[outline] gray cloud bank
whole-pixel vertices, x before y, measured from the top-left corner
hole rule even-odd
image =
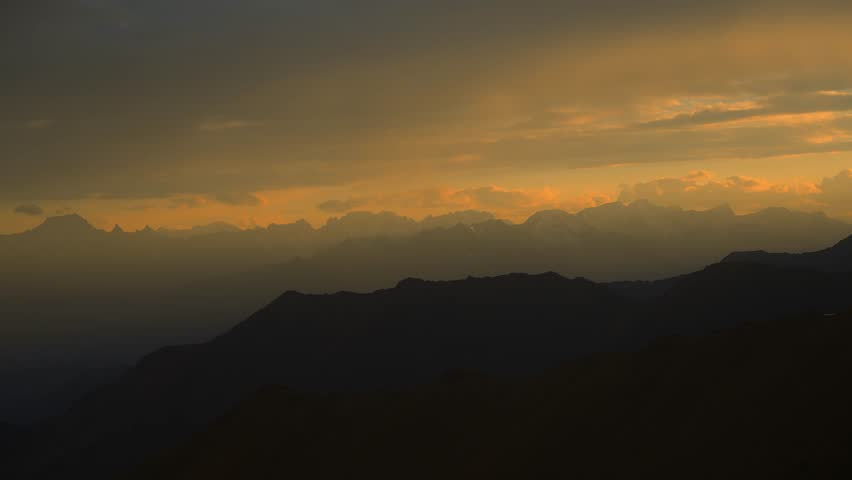
[[[0,52],[7,67],[0,82],[4,107],[0,115],[0,168],[12,174],[0,177],[0,197],[7,200],[78,198],[90,196],[150,197],[340,184],[380,176],[396,165],[434,162],[433,173],[449,175],[462,168],[531,170],[724,157],[763,157],[794,153],[851,150],[848,139],[826,145],[801,140],[802,128],[779,124],[725,132],[695,129],[711,122],[736,121],[767,114],[850,111],[848,97],[817,98],[816,92],[852,87],[852,63],[846,51],[850,2],[740,1],[609,0],[605,1],[507,0],[439,1],[210,1],[118,0],[107,2],[76,2],[52,0],[3,1]],[[767,103],[743,111],[672,112],[671,117],[644,119],[633,111],[643,98],[698,96],[769,97]],[[552,112],[568,107],[604,116],[615,107],[621,111],[600,125],[584,124],[565,130],[565,115]],[[475,167],[443,164],[440,160],[471,151],[482,157]],[[20,128],[22,111],[31,119],[50,119],[50,128]],[[848,118],[827,119],[822,127],[849,132]],[[548,129],[532,119],[555,119]]]
[[[13,209],[14,213],[25,215],[34,216],[40,216],[44,214],[44,210],[38,205],[34,204],[26,204],[17,206]]]

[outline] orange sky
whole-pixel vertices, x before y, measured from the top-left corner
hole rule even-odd
[[[306,218],[316,225],[352,210],[390,210],[415,217],[471,208],[488,210],[517,222],[544,207],[575,210],[608,201],[640,199],[701,209],[727,202],[740,212],[778,205],[852,218],[846,171],[852,167],[852,5],[831,0],[711,2],[599,2],[536,0],[522,6],[505,0],[473,1],[465,7],[439,1],[407,6],[376,0],[355,9],[326,9],[308,2],[294,10],[262,10],[254,3],[187,3],[168,8],[142,2],[85,2],[55,15],[36,9],[22,9],[4,29],[30,44],[26,50],[2,46],[14,73],[0,80],[6,107],[0,114],[0,233],[30,229],[48,215],[76,211],[101,227],[183,227],[223,220],[245,227]]]

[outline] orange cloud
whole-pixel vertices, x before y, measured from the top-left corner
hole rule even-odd
[[[513,189],[492,185],[481,187],[460,189],[446,188],[435,188],[380,195],[327,200],[317,205],[318,210],[329,213],[341,213],[360,209],[376,211],[383,210],[391,210],[409,216],[416,217],[462,210],[483,210],[494,214],[499,218],[521,222],[537,211],[552,209],[576,211],[614,201],[614,196],[607,193],[587,193],[567,197],[560,191],[547,187],[536,189]]]
[[[176,197],[169,200],[171,204],[168,208],[198,208],[203,206],[207,204],[207,200],[203,197],[199,196],[179,196],[181,197]]]
[[[258,194],[245,192],[225,192],[214,195],[214,199],[219,202],[234,206],[254,206],[263,205],[267,203],[266,199]]]
[[[756,99],[732,98],[717,95],[711,96],[675,97],[656,99],[645,102],[640,102],[637,107],[640,121],[644,123],[666,121],[708,112],[722,113],[727,112],[740,112],[759,109],[763,107],[762,103]]]
[[[716,178],[714,174],[706,171],[694,172],[686,176],[661,178],[623,186],[618,200],[625,202],[643,199],[663,205],[681,207],[691,209],[707,209],[726,203],[736,210],[742,212],[749,212],[773,206],[780,206],[807,211],[820,210],[837,217],[848,217],[852,211],[852,170],[847,170],[831,178],[824,179],[820,182],[792,181],[785,183],[775,183],[762,178],[746,176],[732,176],[724,178]]]
[[[814,194],[815,199],[823,205],[827,206],[837,216],[852,219],[852,169],[847,169],[830,178],[824,178],[819,185],[819,191]]]

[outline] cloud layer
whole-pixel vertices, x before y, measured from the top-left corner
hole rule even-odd
[[[14,213],[19,214],[31,216],[40,216],[44,214],[44,210],[39,205],[31,204],[26,204],[17,206],[13,209]]]
[[[0,202],[7,204],[123,199],[128,202],[202,198],[212,203],[252,207],[264,205],[254,192],[370,186],[369,197],[394,200],[394,192],[427,190],[429,185],[455,185],[436,200],[447,204],[540,205],[593,200],[548,200],[545,193],[517,195],[510,179],[536,174],[566,179],[578,168],[683,162],[685,171],[716,160],[767,159],[803,154],[852,156],[852,60],[846,46],[852,44],[852,3],[832,0],[797,1],[555,0],[494,0],[403,2],[397,0],[277,2],[258,0],[60,2],[52,0],[10,0],[0,9],[1,51],[6,68],[0,82],[0,170]],[[341,196],[319,209],[331,213],[370,206]],[[763,198],[785,201],[782,193],[763,192]],[[805,176],[820,168],[818,157]]]
[[[618,199],[623,202],[628,202],[643,199],[662,205],[678,206],[691,209],[707,209],[726,203],[736,210],[748,212],[774,206],[782,206],[800,210],[813,211],[823,211],[829,215],[852,220],[852,168],[817,182],[775,183],[759,178],[740,176],[717,178],[712,172],[702,171],[694,172],[682,177],[664,178],[623,186]]]
[[[322,202],[316,206],[322,212],[335,214],[358,210],[390,210],[419,216],[466,210],[476,210],[492,212],[499,218],[521,222],[537,211],[552,209],[563,209],[573,211],[595,206],[612,201],[613,197],[604,193],[594,195],[574,196],[567,198],[552,188],[530,189],[511,189],[492,185],[465,189],[435,188],[372,196],[351,197],[343,200],[333,199]],[[419,215],[410,213],[419,211]]]

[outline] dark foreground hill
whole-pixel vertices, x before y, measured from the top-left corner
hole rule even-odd
[[[762,250],[758,251],[736,252],[729,255],[722,261],[727,262],[751,262],[790,268],[805,268],[826,271],[852,271],[852,237],[849,237],[828,248],[814,252],[798,253],[770,253]]]
[[[328,478],[420,479],[625,478],[720,479],[848,478],[852,471],[852,391],[848,380],[852,374],[852,314],[827,317],[820,315],[744,325],[712,337],[669,337],[635,353],[598,354],[576,361],[529,380],[500,380],[461,371],[429,386],[369,394],[303,394],[284,387],[266,387],[182,446],[133,469],[129,479]]]
[[[581,279],[567,279],[555,274],[516,275],[445,282],[403,280],[396,288],[364,294],[305,295],[289,292],[224,335],[204,344],[165,348],[146,357],[118,381],[84,398],[66,415],[38,432],[27,465],[31,478],[52,478],[59,474],[109,478],[117,470],[139,461],[154,451],[180,442],[265,384],[280,384],[305,392],[352,392],[404,387],[433,380],[450,369],[471,369],[497,375],[531,374],[592,352],[627,351],[640,347],[656,336],[675,334],[707,334],[735,324],[809,312],[830,313],[852,308],[852,274],[783,269],[760,264],[717,264],[696,273],[680,277],[662,293],[644,301],[628,299],[616,289]]]

